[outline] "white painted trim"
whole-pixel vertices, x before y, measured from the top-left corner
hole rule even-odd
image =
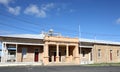
[[[45,45],[43,44],[32,43],[24,43],[12,42],[2,42],[4,43],[11,44],[15,44],[20,45],[18,44],[23,45],[43,45],[41,46]]]
[[[93,46],[78,46],[81,48],[93,48]]]

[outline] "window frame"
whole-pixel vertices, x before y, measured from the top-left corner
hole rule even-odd
[[[98,58],[101,58],[101,49],[98,49]]]
[[[118,49],[117,51],[117,55],[119,58],[120,54],[120,51]]]

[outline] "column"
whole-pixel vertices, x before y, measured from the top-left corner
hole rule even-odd
[[[75,54],[76,52],[75,56],[78,57],[79,55],[79,49],[78,45],[75,45]]]
[[[95,62],[94,61],[94,53],[93,48],[92,46],[91,53],[92,53],[91,56],[91,63]]]
[[[69,48],[67,44],[66,49],[66,55],[68,58],[69,54]]]
[[[69,47],[70,46],[66,45],[66,62],[69,62]]]
[[[59,62],[59,44],[57,44],[56,51],[56,62]]]
[[[49,52],[48,54],[49,50],[48,52],[49,45],[45,43],[44,48],[44,60],[43,61],[46,66],[49,62],[49,55],[48,57]]]
[[[80,62],[79,49],[78,45],[79,44],[75,45],[75,57],[74,57],[76,65],[77,64],[81,63]]]
[[[79,49],[80,47],[80,55],[79,53],[80,60],[81,65],[82,63],[82,47],[80,45]]]

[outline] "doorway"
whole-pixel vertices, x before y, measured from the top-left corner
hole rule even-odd
[[[53,52],[54,56],[53,54],[54,60],[52,61],[56,62],[56,52]]]
[[[56,62],[56,52],[52,52],[51,51],[50,56],[49,62]],[[59,52],[59,62],[61,62],[61,52]]]
[[[39,50],[37,49],[35,49],[34,60],[36,62],[38,62],[39,56]]]

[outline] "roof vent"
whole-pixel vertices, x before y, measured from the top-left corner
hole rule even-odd
[[[49,31],[49,35],[52,36],[53,36],[53,31],[54,33],[53,29],[50,29]]]

